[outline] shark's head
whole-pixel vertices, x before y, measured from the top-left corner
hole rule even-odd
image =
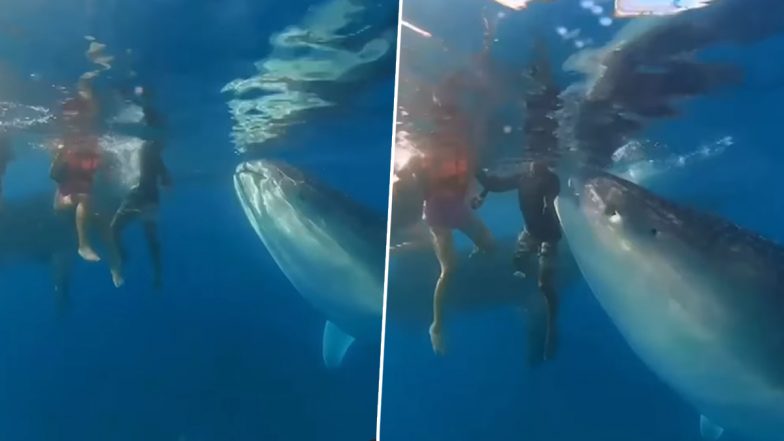
[[[278,265],[298,291],[305,298],[348,334],[356,336],[364,332],[368,324],[380,323],[383,299],[383,282],[386,234],[386,224],[383,217],[362,206],[334,189],[293,167],[282,163],[261,160],[240,164],[233,175],[236,191],[248,219]],[[378,329],[372,325],[372,331],[378,337]]]
[[[653,370],[705,414],[740,433],[766,434],[752,439],[776,439],[780,437],[784,378],[781,372],[783,343],[781,285],[782,248],[719,218],[676,205],[626,180],[601,172],[575,172],[556,204],[569,246],[591,290],[632,348]]]
[[[679,217],[679,210],[664,200],[651,197],[647,191],[630,182],[603,172],[574,175],[568,182],[568,188],[559,199],[559,211],[563,222],[574,224],[578,221],[606,246],[612,244],[627,252],[632,250],[641,251],[645,250],[654,251],[659,248],[675,246],[683,236],[687,227]]]

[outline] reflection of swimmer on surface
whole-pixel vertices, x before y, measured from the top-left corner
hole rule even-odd
[[[538,284],[547,308],[547,314],[544,355],[545,359],[552,358],[556,349],[556,321],[558,309],[558,298],[554,285],[554,271],[557,247],[562,235],[559,220],[553,203],[560,191],[560,182],[558,176],[543,161],[535,160],[524,170],[515,174],[503,176],[482,170],[476,175],[484,190],[474,203],[477,208],[489,192],[504,192],[517,189],[519,205],[525,226],[519,236],[513,259],[515,274],[522,277],[527,276],[522,272],[527,260],[538,254],[539,264]]]
[[[428,141],[431,145],[425,158],[414,160],[400,174],[402,179],[409,177],[417,180],[424,196],[423,218],[430,228],[437,257],[442,268],[435,287],[433,305],[433,322],[430,328],[431,343],[435,352],[441,354],[445,349],[442,334],[444,296],[455,265],[453,230],[459,230],[468,236],[475,244],[475,251],[489,251],[494,247],[492,234],[470,208],[466,199],[472,174],[469,147],[466,140],[466,121],[461,117],[455,104],[442,104],[439,125]]]
[[[122,266],[126,256],[122,241],[122,231],[133,220],[138,219],[142,221],[153,267],[154,275],[154,286],[159,287],[162,282],[162,270],[160,250],[160,244],[157,232],[157,216],[159,208],[159,184],[167,188],[171,183],[170,176],[161,156],[164,145],[160,135],[156,131],[161,129],[162,122],[159,116],[151,106],[151,98],[147,89],[142,89],[144,121],[150,130],[141,149],[139,158],[140,164],[140,175],[138,184],[132,188],[117,211],[111,223],[113,251],[112,278],[116,288],[124,284]]]
[[[3,188],[3,181],[8,165],[14,158],[14,154],[9,137],[5,134],[0,134],[0,214],[3,210],[4,193]]]
[[[54,207],[58,211],[74,208],[78,241],[78,253],[85,260],[95,262],[101,260],[90,243],[87,231],[90,212],[92,188],[95,174],[101,161],[101,154],[98,138],[94,132],[94,119],[97,114],[97,103],[92,89],[86,81],[81,81],[77,96],[68,100],[63,106],[63,118],[66,125],[62,143],[58,147],[50,171],[50,176],[57,184]]]

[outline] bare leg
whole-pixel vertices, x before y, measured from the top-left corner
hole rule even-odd
[[[489,253],[494,251],[495,247],[495,240],[492,234],[478,215],[472,214],[466,226],[460,229],[464,234],[470,238],[475,245],[475,247],[470,256],[472,256],[479,252]]]
[[[161,259],[160,244],[157,233],[157,223],[154,221],[148,220],[144,222],[144,228],[153,267],[154,278],[153,285],[156,288],[160,288],[162,284],[162,266]]]
[[[100,258],[94,250],[89,241],[87,226],[89,214],[90,200],[88,195],[81,195],[77,200],[76,211],[76,226],[78,238],[78,250],[79,254],[84,260],[92,262],[100,261]]]
[[[135,212],[125,210],[122,205],[112,220],[110,228],[111,232],[110,246],[112,257],[111,271],[113,282],[116,287],[120,287],[124,284],[123,269],[123,265],[125,258],[125,252],[122,241],[122,231],[135,216]]]
[[[445,352],[444,344],[442,334],[443,312],[443,301],[446,291],[448,282],[450,281],[454,265],[454,249],[452,231],[448,229],[441,229],[433,228],[432,232],[436,254],[440,264],[440,274],[435,287],[433,303],[433,322],[429,330],[432,345],[435,353],[441,355]]]

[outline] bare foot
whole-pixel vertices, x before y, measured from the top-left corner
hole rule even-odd
[[[445,353],[443,338],[440,327],[436,327],[435,324],[432,324],[429,330],[430,337],[433,350],[436,355],[444,355]]]
[[[97,254],[92,248],[88,246],[83,247],[79,248],[78,252],[81,257],[85,260],[91,262],[97,262],[101,260]]]
[[[124,279],[120,270],[113,270],[115,269],[111,270],[112,280],[115,287],[117,288],[121,287],[124,283]]]

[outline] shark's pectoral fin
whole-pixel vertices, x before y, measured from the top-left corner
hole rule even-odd
[[[331,368],[336,368],[340,366],[348,350],[355,340],[355,338],[345,333],[332,322],[327,321],[324,328],[322,348],[323,358],[326,367]]]
[[[711,421],[703,415],[700,415],[700,431],[701,435],[704,440],[715,441],[719,439],[723,435],[724,429]]]

